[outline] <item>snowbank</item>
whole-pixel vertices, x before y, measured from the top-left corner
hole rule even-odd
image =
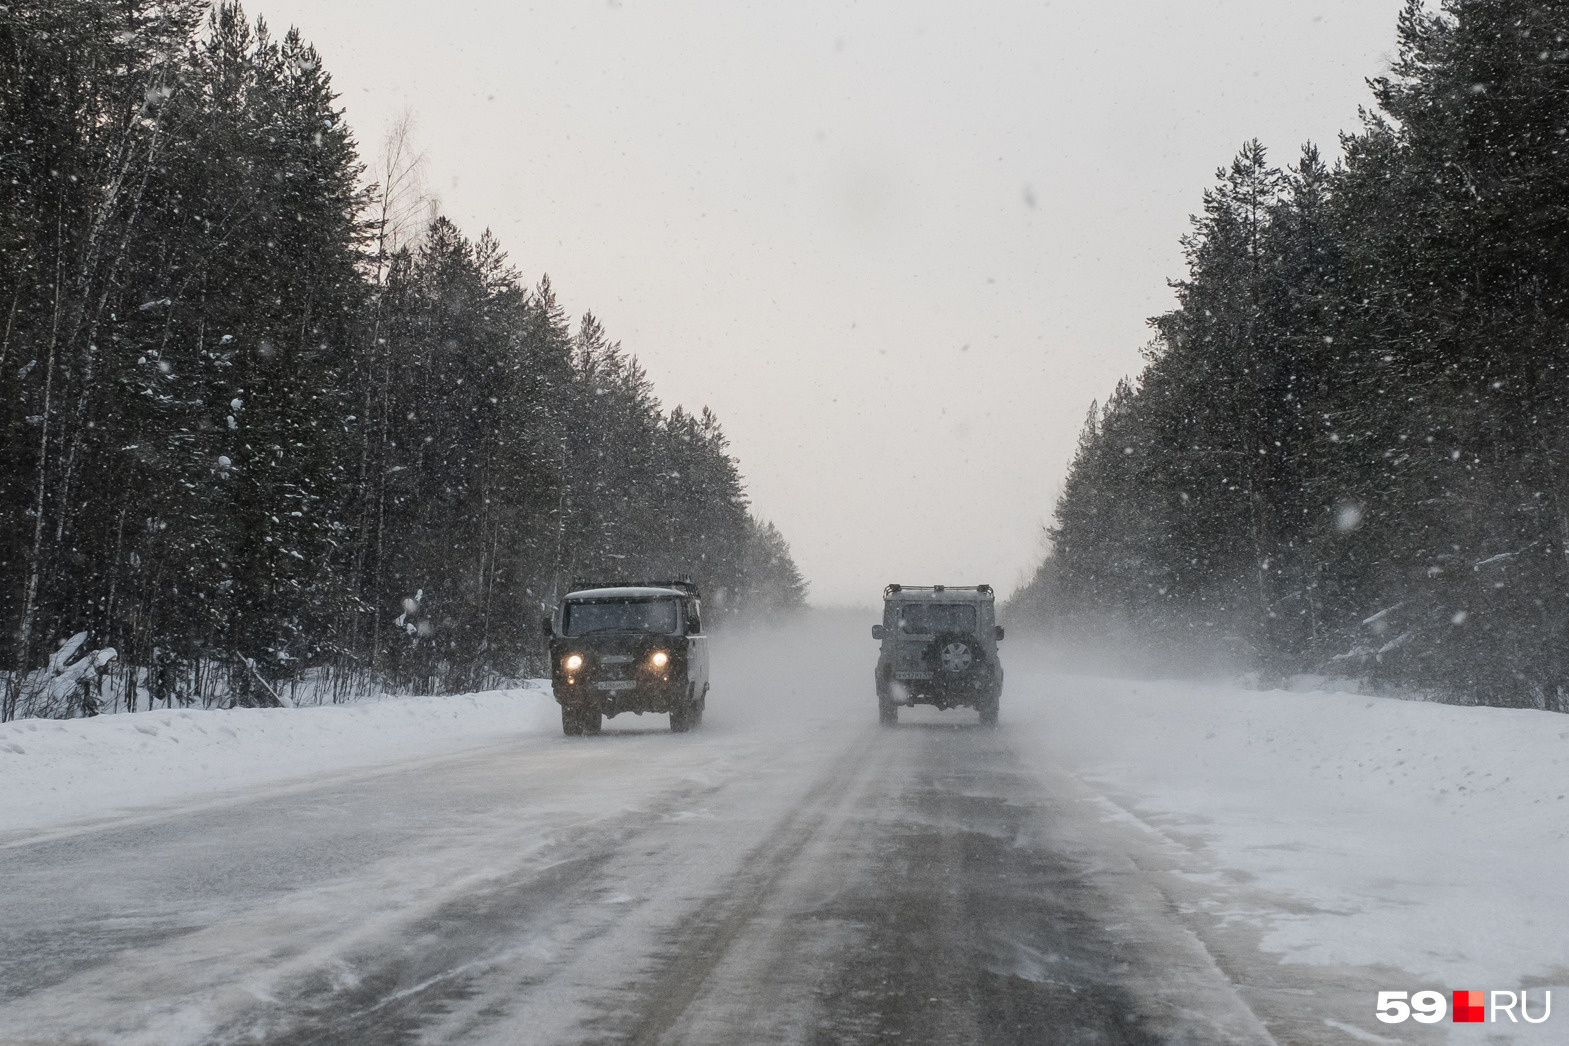
[[[0,725],[0,832],[47,827],[183,799],[214,796],[257,785],[443,753],[526,735],[559,734],[559,716],[545,680],[521,688],[457,696],[394,698],[352,705],[290,709],[166,710],[69,720],[28,719]]]
[[[1569,982],[1569,906],[1563,902],[1562,872],[1569,860],[1569,717],[1544,712],[1463,707],[1345,694],[1242,691],[1215,685],[1037,676],[1015,689],[1013,722],[1034,733],[1041,751],[1120,804],[1149,828],[1196,856],[1194,878],[1216,919],[1253,922],[1263,948],[1291,963],[1397,967],[1420,981],[1387,988],[1514,989],[1523,983],[1556,986]]]

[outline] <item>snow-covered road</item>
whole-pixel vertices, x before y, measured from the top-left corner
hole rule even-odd
[[[14,728],[0,730],[0,782],[60,782],[60,818],[35,803],[0,839],[0,1043],[541,1043],[1556,1042],[1560,1013],[1545,1025],[1380,1025],[1372,1015],[1377,990],[1532,989],[1564,984],[1564,917],[1547,871],[1565,854],[1561,805],[1532,791],[1556,777],[1562,718],[1317,694],[1270,694],[1078,676],[1016,652],[1000,731],[976,728],[973,713],[907,712],[897,730],[876,727],[865,630],[823,617],[795,634],[733,639],[702,731],[670,736],[661,717],[616,718],[600,739],[560,738],[539,691],[472,699],[495,727],[421,728],[427,746],[381,729],[382,760],[309,744],[340,726],[288,727],[316,769],[288,763],[226,779],[243,790],[117,801],[58,770],[5,775]],[[202,728],[221,753],[226,712]],[[428,714],[388,703],[399,722]]]

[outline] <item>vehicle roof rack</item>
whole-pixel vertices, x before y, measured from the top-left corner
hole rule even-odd
[[[928,586],[905,585],[897,583],[890,583],[884,589],[884,599],[906,590],[921,592],[943,592],[951,589],[957,591],[973,591],[983,595],[994,595],[994,589],[988,584],[981,584],[973,586],[954,586],[939,584]]]
[[[634,587],[639,588],[669,588],[682,591],[694,598],[701,598],[698,586],[690,580],[595,580],[573,579],[567,591],[571,592],[589,589]]]

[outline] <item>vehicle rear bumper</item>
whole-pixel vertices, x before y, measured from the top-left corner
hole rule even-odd
[[[878,668],[876,679],[879,699],[887,704],[903,706],[931,705],[941,709],[960,707],[983,708],[995,703],[1000,695],[1001,671],[990,666],[955,677],[931,671],[911,669],[905,670],[883,665]]]

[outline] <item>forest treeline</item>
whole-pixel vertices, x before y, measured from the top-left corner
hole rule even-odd
[[[576,578],[688,577],[702,586],[712,617],[786,610],[802,604],[805,587],[779,531],[751,516],[737,465],[712,414],[662,409],[642,368],[590,315],[569,323],[547,278],[528,287],[489,232],[475,240],[424,210],[405,138],[394,137],[376,172],[367,171],[317,52],[293,30],[279,39],[235,5],[172,0],[21,0],[0,8],[0,676],[5,685],[0,717],[71,714],[102,699],[124,708],[155,702],[267,701],[304,681],[334,699],[376,688],[455,692],[523,673],[542,652],[541,613]]]
[[[1133,633],[1165,649],[1221,648],[1275,680],[1294,672],[1325,672],[1422,687],[1459,701],[1569,711],[1569,120],[1569,5],[1521,0],[1445,0],[1437,7],[1412,1],[1398,19],[1399,55],[1389,75],[1370,82],[1375,102],[1331,168],[1310,146],[1285,170],[1271,165],[1259,143],[1249,143],[1206,195],[1185,245],[1189,274],[1175,285],[1177,307],[1154,320],[1145,371],[1091,411],[1056,510],[1048,558],[1013,607],[1065,631]]]

